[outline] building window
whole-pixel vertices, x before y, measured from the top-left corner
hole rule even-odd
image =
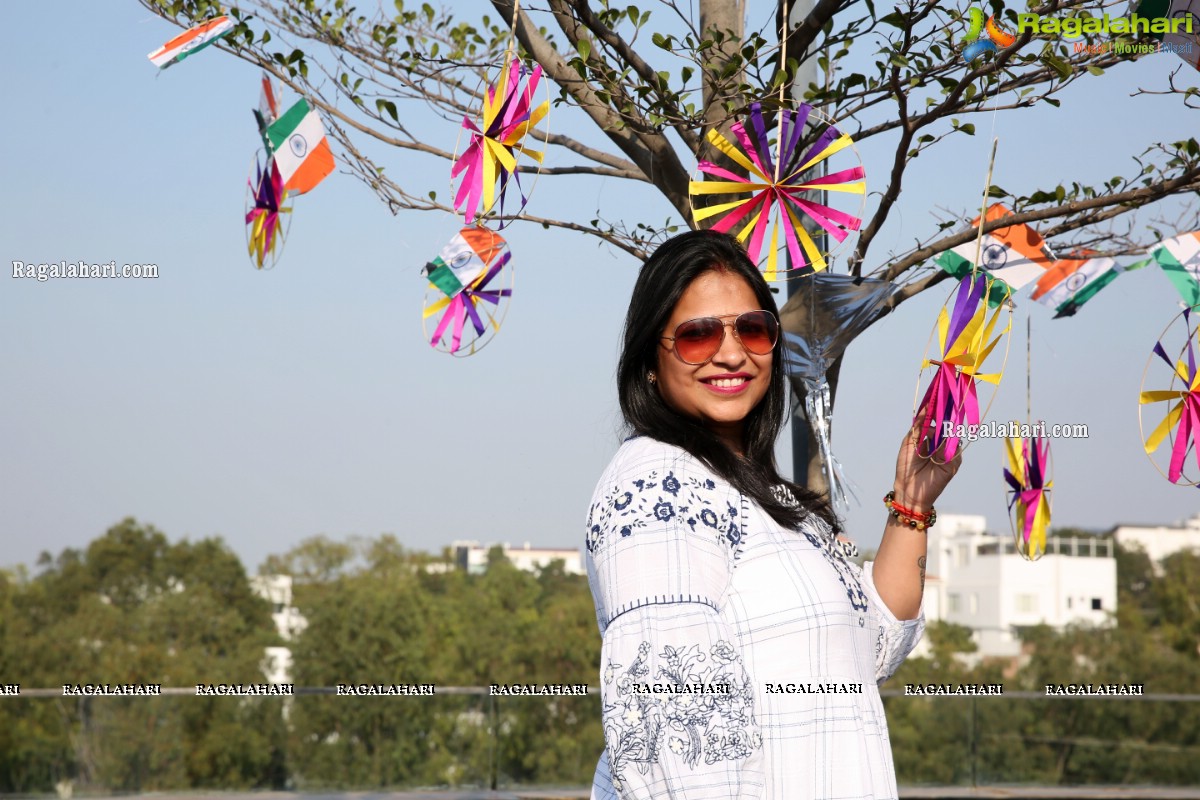
[[[957,550],[956,566],[963,566],[967,564],[970,558],[970,553],[968,545],[958,545]]]
[[[1016,595],[1016,609],[1018,613],[1037,613],[1038,609],[1038,597],[1036,594],[1024,593]]]
[[[1102,602],[1101,598],[1092,598],[1091,602],[1091,606],[1092,610],[1102,610]]]
[[[969,613],[973,615],[978,613],[978,593],[972,593],[969,598]]]
[[[960,596],[956,593],[950,593],[948,596],[948,601],[949,611],[953,613],[960,612],[961,608]]]
[[[1072,607],[1073,602],[1073,598],[1069,597],[1067,597],[1066,602],[1066,606],[1069,611]]]

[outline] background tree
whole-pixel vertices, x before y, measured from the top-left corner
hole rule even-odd
[[[347,165],[393,210],[454,211],[429,187],[406,184],[407,169],[386,171],[373,154],[378,143],[417,156],[451,161],[455,154],[444,146],[465,116],[477,116],[484,85],[495,75],[514,34],[522,56],[537,62],[557,90],[555,132],[549,135],[546,180],[622,179],[664,199],[668,218],[657,226],[620,217],[626,202],[577,219],[539,215],[536,203],[518,218],[581,232],[641,258],[670,231],[693,224],[688,185],[696,160],[723,161],[704,136],[712,128],[724,132],[753,101],[776,102],[799,74],[815,75],[790,93],[834,119],[860,143],[879,137],[891,151],[890,164],[871,164],[869,178],[877,193],[844,268],[855,276],[871,274],[904,284],[887,311],[948,277],[939,270],[921,268],[932,256],[977,237],[951,220],[918,232],[906,253],[878,253],[877,237],[892,216],[906,181],[947,176],[943,165],[916,161],[951,136],[974,135],[977,114],[1059,104],[1058,94],[1078,81],[1100,81],[1128,55],[1078,53],[1056,34],[1019,33],[1015,45],[967,66],[958,51],[967,3],[904,2],[897,5],[851,0],[779,1],[753,25],[744,2],[659,0],[643,7],[585,0],[549,0],[545,5],[491,0],[491,13],[464,20],[448,8],[394,2],[395,11],[365,13],[343,0],[248,0],[230,5],[209,0],[139,0],[151,11],[187,27],[227,8],[239,25],[221,47],[273,74],[322,110]],[[1015,214],[984,229],[1032,222],[1060,253],[1087,245],[1111,256],[1141,252],[1175,227],[1161,219],[1139,221],[1135,211],[1200,189],[1200,146],[1194,138],[1174,143],[1155,142],[1153,126],[1146,126],[1144,151],[1131,159],[1127,174],[1100,183],[990,189]],[[1125,3],[1050,0],[1029,10],[1049,16],[1127,12]],[[1193,106],[1195,73],[1182,66],[1149,92],[1178,95],[1180,108]],[[809,442],[808,485],[825,489],[817,451]],[[1015,11],[992,1],[991,10],[1016,31]],[[977,207],[958,210],[962,220],[977,215]],[[835,392],[840,359],[829,370]],[[445,135],[430,138],[425,132],[439,126]],[[1084,43],[1100,42],[1101,34],[1087,34]]]
[[[260,668],[266,646],[279,644],[267,603],[253,593],[239,559],[218,539],[170,544],[161,532],[127,518],[82,550],[66,549],[57,558],[43,552],[36,575],[0,581],[0,604],[6,604],[0,649],[4,678],[30,688],[82,684],[156,683],[165,686],[266,681]],[[0,791],[49,790],[57,781],[70,780],[83,789],[143,791],[193,787],[271,787],[282,781],[284,745],[278,698],[251,698],[241,704],[224,698],[120,698],[64,697],[51,700],[30,699],[0,707],[0,728],[13,737],[0,751],[0,763],[11,762],[11,770],[0,770]]]

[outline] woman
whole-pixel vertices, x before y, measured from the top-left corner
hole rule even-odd
[[[628,312],[618,373],[620,405],[633,436],[622,445],[597,484],[587,522],[588,573],[602,636],[601,689],[606,748],[597,768],[592,798],[873,798],[898,796],[878,683],[888,679],[920,638],[924,625],[921,606],[926,548],[924,527],[932,521],[932,507],[959,464],[939,465],[916,457],[912,431],[901,446],[888,520],[876,560],[860,569],[847,560],[848,544],[834,536],[832,513],[824,499],[779,477],[772,452],[787,408],[776,304],[762,276],[734,238],[706,230],[680,235],[664,243],[642,267]]]

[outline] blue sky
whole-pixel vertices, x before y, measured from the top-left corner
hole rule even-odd
[[[392,216],[367,187],[340,171],[298,202],[285,254],[274,272],[259,273],[249,265],[241,222],[246,178],[258,141],[250,111],[257,103],[257,73],[248,65],[213,48],[159,75],[145,56],[175,32],[134,3],[76,2],[23,4],[9,13],[9,30],[54,30],[57,46],[13,35],[0,51],[0,70],[16,78],[6,90],[6,157],[0,161],[0,256],[0,374],[5,395],[0,431],[0,565],[32,564],[40,551],[83,546],[126,515],[157,526],[173,539],[223,536],[253,572],[267,554],[284,552],[306,537],[394,534],[408,547],[436,551],[458,538],[577,547],[594,482],[618,444],[619,416],[613,383],[619,333],[637,265],[631,258],[577,235],[518,224],[506,231],[515,259],[515,292],[504,329],[479,356],[459,360],[431,350],[421,335],[422,266],[459,227],[450,216],[413,212]],[[1104,529],[1118,522],[1168,523],[1200,511],[1200,495],[1161,479],[1140,449],[1136,396],[1149,348],[1180,305],[1172,287],[1156,269],[1125,275],[1072,319],[1051,321],[1048,310],[1025,301],[1017,311],[1009,372],[990,416],[999,420],[1025,417],[1024,320],[1033,314],[1034,415],[1055,422],[1088,424],[1090,439],[1054,442],[1055,524]],[[1071,179],[1098,181],[1123,172],[1148,142],[1194,135],[1194,118],[1174,99],[1129,96],[1137,86],[1162,86],[1179,59],[1162,54],[1124,65],[1065,94],[1062,107],[979,117],[979,136],[954,138],[914,163],[900,206],[874,246],[874,263],[934,229],[936,207],[960,210],[978,205],[992,131],[1001,138],[995,182],[1018,194]],[[834,417],[834,447],[863,498],[848,516],[850,534],[870,548],[879,541],[897,446],[912,409],[918,364],[948,284],[906,304],[850,346]],[[545,177],[537,185],[530,210],[548,215],[563,209],[586,221],[596,207],[635,221],[661,222],[671,211],[653,192],[608,180]],[[939,504],[939,511],[985,514],[993,530],[1008,530],[998,441],[971,445],[964,467]],[[156,280],[23,281],[10,278],[13,261],[155,263]],[[450,179],[445,165],[386,150],[383,163],[422,186],[446,192]],[[859,148],[868,173],[883,174],[890,162],[884,142]],[[574,134],[580,118],[555,110],[549,124]],[[452,148],[457,131],[430,123],[430,133]]]

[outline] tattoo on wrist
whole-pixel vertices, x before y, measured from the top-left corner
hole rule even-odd
[[[917,559],[917,564],[919,568],[920,578],[920,583],[922,594],[923,592],[925,583],[926,561],[926,556],[922,556]]]

